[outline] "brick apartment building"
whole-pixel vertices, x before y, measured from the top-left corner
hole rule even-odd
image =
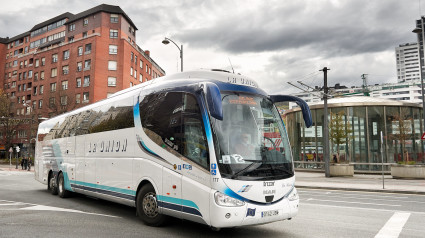
[[[103,99],[116,92],[148,80],[165,75],[164,70],[150,58],[149,50],[143,51],[136,43],[136,26],[123,10],[118,6],[103,4],[77,14],[67,12],[36,25],[28,31],[11,38],[0,38],[0,81],[4,91],[11,100],[10,118],[29,117],[31,123],[40,118],[48,118]],[[25,147],[34,142],[34,132],[24,126],[20,126],[10,142],[14,145],[21,145]],[[3,140],[0,144],[0,151],[5,150],[9,143],[5,143],[5,134],[3,129],[0,136]]]

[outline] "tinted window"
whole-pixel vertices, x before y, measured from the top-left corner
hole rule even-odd
[[[134,123],[132,105],[132,101],[127,99],[119,101],[92,109],[83,111],[77,114],[69,115],[65,117],[59,117],[55,120],[50,120],[48,124],[44,124],[43,128],[39,128],[39,134],[41,134],[44,140],[54,139],[94,133],[129,128],[134,127]]]
[[[141,121],[145,132],[153,141],[167,150],[171,150],[195,162],[205,168],[208,168],[208,148],[200,110],[196,98],[192,95],[186,93],[172,92],[165,92],[150,95],[145,97],[140,106]]]

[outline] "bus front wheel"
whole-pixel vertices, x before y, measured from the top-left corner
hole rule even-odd
[[[152,226],[159,226],[163,225],[166,219],[165,215],[158,213],[158,203],[156,193],[152,185],[150,184],[145,184],[140,190],[137,196],[137,203],[136,207],[138,215],[145,224]]]

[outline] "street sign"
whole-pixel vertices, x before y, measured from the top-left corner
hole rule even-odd
[[[20,152],[20,147],[18,146],[16,146],[16,152]]]
[[[423,140],[425,140],[425,134],[424,132],[421,138]]]

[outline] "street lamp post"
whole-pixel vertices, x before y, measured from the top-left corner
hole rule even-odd
[[[179,49],[181,61],[181,72],[183,72],[183,45],[180,46],[180,47],[172,40],[166,37],[165,37],[163,41],[161,42],[166,45],[170,43],[171,42],[176,45],[177,48]]]

